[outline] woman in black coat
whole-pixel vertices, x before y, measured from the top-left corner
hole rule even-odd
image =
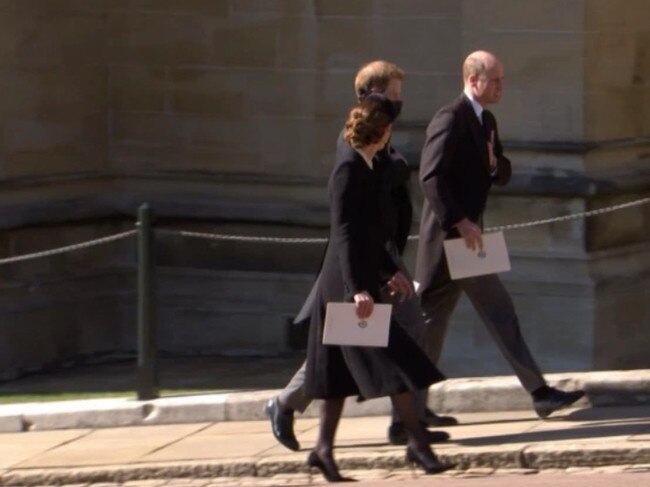
[[[345,139],[349,145],[349,151],[340,151],[328,184],[331,220],[330,238],[323,263],[310,324],[306,372],[306,393],[313,398],[323,399],[318,441],[308,458],[308,466],[319,468],[329,482],[352,480],[340,475],[333,458],[333,444],[345,397],[353,395],[371,398],[389,395],[409,434],[406,459],[422,466],[427,473],[437,473],[449,468],[438,461],[429,447],[423,426],[418,422],[413,392],[445,379],[421,350],[395,321],[391,322],[387,348],[323,345],[322,340],[326,303],[331,302],[354,302],[360,319],[371,315],[374,302],[379,302],[383,285],[404,282],[386,250],[386,232],[382,225],[383,199],[391,197],[382,190],[382,166],[372,158],[388,142],[394,112],[391,103],[382,96],[374,94],[352,108],[345,126]]]

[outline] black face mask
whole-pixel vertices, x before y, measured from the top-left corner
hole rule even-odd
[[[394,100],[396,101],[391,100],[391,102],[393,106],[394,113],[394,117],[395,119],[399,117],[403,104],[404,103],[400,100]]]
[[[362,101],[367,100],[372,100],[378,102],[383,105],[384,110],[386,114],[390,117],[391,123],[395,121],[399,115],[402,105],[401,101],[396,101],[390,100],[380,93],[374,92],[361,99]]]
[[[372,101],[377,102],[381,105],[384,112],[390,119],[391,124],[396,118],[395,109],[392,101],[386,98],[383,94],[377,93],[372,93],[365,97],[363,101]]]
[[[388,100],[392,106],[392,111],[393,119],[398,118],[401,112],[403,104],[402,100]],[[369,93],[364,90],[361,93],[359,100],[362,101],[368,98],[368,96],[375,95],[379,95],[385,97],[382,93],[376,92],[371,92]]]

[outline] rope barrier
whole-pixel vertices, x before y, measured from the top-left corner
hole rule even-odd
[[[25,254],[7,258],[0,259],[0,265],[44,257],[68,252],[70,251],[82,249],[122,239],[129,237],[136,234],[138,230],[130,230],[124,232],[96,239],[88,241],[34,253]]]
[[[273,243],[287,243],[292,244],[315,243],[327,243],[328,239],[319,237],[311,238],[295,238],[279,237],[257,236],[231,235],[204,233],[179,230],[157,229],[157,233],[194,238],[201,238],[220,241],[254,242]]]
[[[249,242],[291,244],[327,244],[328,238],[301,238],[254,236],[227,234],[217,234],[179,230],[157,229],[157,234],[170,235],[192,238],[199,238],[220,241]],[[533,221],[486,228],[485,233],[525,228],[558,222],[590,217],[628,208],[639,206],[650,203],[650,197],[632,201],[599,209]],[[65,253],[119,240],[130,237],[136,234],[136,229],[88,241],[38,252],[0,259],[0,265],[12,263],[49,256]],[[419,235],[409,235],[408,240],[417,240]]]
[[[325,243],[329,240],[326,238],[304,238],[276,237],[260,236],[262,237],[228,234],[218,234],[195,232],[179,230],[158,229],[158,233],[194,238],[200,238],[218,241],[252,242],[269,243],[295,244],[316,243]],[[483,231],[486,233],[518,229],[564,221],[572,220],[589,217],[650,203],[650,197],[647,197],[629,202],[599,209],[556,217],[528,222],[519,223],[487,228]],[[409,235],[407,240],[419,240],[419,235]]]
[[[622,209],[638,206],[645,204],[650,203],[650,197],[647,197],[629,202],[595,210],[571,214],[557,217],[522,223],[505,225],[486,229],[485,232],[492,232],[509,230],[522,228],[541,225],[551,223],[589,217],[608,213]]]

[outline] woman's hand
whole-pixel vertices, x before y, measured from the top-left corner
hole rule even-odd
[[[360,319],[364,319],[369,317],[372,313],[374,304],[374,300],[366,291],[362,291],[362,292],[355,294],[353,298],[355,302],[357,315]]]

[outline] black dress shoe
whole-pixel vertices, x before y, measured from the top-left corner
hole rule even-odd
[[[424,422],[429,426],[446,427],[458,425],[458,421],[455,417],[451,416],[444,416],[438,415],[430,409],[425,409],[425,417]]]
[[[388,429],[388,442],[392,445],[406,445],[408,442],[408,435],[403,423],[396,423],[391,424]],[[426,430],[426,437],[429,444],[434,443],[440,443],[449,440],[450,436],[449,434],[443,431],[432,431]]]
[[[294,451],[298,451],[300,447],[293,430],[293,421],[294,423],[293,411],[287,412],[282,411],[278,402],[278,397],[269,400],[265,407],[265,412],[270,420],[273,434],[277,441],[287,448]]]
[[[535,411],[540,418],[545,418],[557,410],[570,406],[584,396],[585,392],[581,390],[566,392],[553,388],[549,388],[547,393],[541,398],[533,400],[533,406]]]

